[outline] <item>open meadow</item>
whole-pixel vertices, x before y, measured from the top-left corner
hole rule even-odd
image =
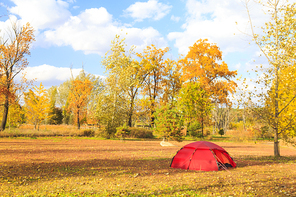
[[[144,141],[124,140],[101,140],[94,138],[54,137],[43,138],[34,139],[28,138],[0,138],[0,196],[296,196],[296,149],[292,147],[281,146],[281,157],[276,160],[273,156],[273,144],[269,142],[245,143],[223,142],[213,142],[225,148],[237,164],[238,168],[227,171],[207,172],[191,171],[169,168],[171,159],[182,146],[192,142],[191,141],[171,142],[177,146],[162,147],[159,140]]]

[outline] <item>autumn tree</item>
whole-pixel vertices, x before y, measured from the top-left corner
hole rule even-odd
[[[263,74],[257,79],[256,83],[262,86],[261,90],[250,92],[250,98],[257,98],[255,104],[253,101],[253,110],[267,125],[273,129],[274,135],[274,156],[280,156],[279,141],[279,136],[282,136],[284,140],[289,141],[296,135],[295,128],[296,124],[295,119],[296,100],[295,71],[295,64],[296,20],[296,4],[289,4],[285,1],[278,0],[260,1],[263,8],[267,8],[270,19],[262,28],[262,34],[256,34],[252,24],[251,16],[249,8],[249,0],[246,0],[245,3],[251,26],[252,34],[252,38],[268,61],[268,67],[266,68],[259,66],[255,71]]]
[[[96,121],[93,117],[92,111],[95,111],[96,107],[96,102],[97,98],[96,98],[98,94],[101,90],[102,89],[100,77],[98,77],[92,74],[85,73],[83,69],[82,69],[79,74],[74,78],[73,76],[71,79],[67,80],[63,83],[57,87],[57,93],[55,97],[54,98],[56,107],[61,108],[63,117],[63,123],[66,124],[71,124],[73,121],[73,115],[71,111],[72,110],[69,110],[70,99],[69,95],[71,90],[71,84],[73,80],[78,80],[83,81],[87,79],[92,82],[93,87],[91,92],[88,96],[88,100],[85,113],[88,117],[88,122],[91,117],[92,121]]]
[[[8,126],[9,128],[13,127],[17,127],[24,122],[24,110],[20,104],[19,105],[20,102],[21,94],[20,94],[23,89],[16,84],[12,84],[11,88],[10,86],[9,107],[9,111],[8,111],[6,127]],[[0,103],[4,103],[5,99],[5,94],[0,94]],[[0,105],[0,112],[1,116],[4,108],[4,105]]]
[[[154,123],[155,116],[154,115],[155,110],[156,110],[158,99],[160,99],[164,91],[163,87],[164,81],[165,66],[166,64],[164,59],[164,55],[168,52],[169,48],[159,49],[158,49],[153,45],[149,46],[147,46],[144,50],[142,54],[140,53],[137,54],[140,59],[141,59],[140,64],[140,65],[145,72],[146,73],[148,73],[148,76],[146,77],[142,87],[142,92],[144,96],[148,98],[147,100],[148,108],[150,116],[150,124],[153,125]]]
[[[184,58],[179,61],[182,66],[183,74],[182,79],[184,84],[191,83],[197,83],[196,88],[198,88],[205,92],[207,96],[200,95],[202,99],[200,101],[205,104],[201,104],[205,106],[209,106],[209,102],[214,103],[231,103],[229,99],[229,94],[234,93],[236,87],[236,83],[231,79],[236,76],[237,72],[229,70],[227,65],[222,59],[222,53],[219,48],[219,47],[214,44],[208,43],[208,39],[199,39],[193,46],[189,47],[189,52]],[[202,120],[207,118],[203,116],[199,119]],[[205,110],[203,113],[208,114],[208,110]],[[190,87],[195,87],[193,86],[187,86]],[[208,109],[208,107],[204,108]]]
[[[227,65],[222,59],[222,53],[219,48],[219,47],[214,44],[208,43],[208,39],[199,39],[193,46],[189,47],[189,51],[186,56],[179,61],[182,65],[183,74],[182,79],[185,83],[188,82],[199,82],[200,86],[208,93],[213,102],[218,103],[225,103],[229,102],[228,94],[234,93],[236,87],[236,83],[231,79],[236,76],[237,72],[229,70]]]
[[[181,81],[182,74],[181,65],[177,62],[174,60],[170,59],[166,59],[165,62],[164,74],[163,85],[163,90],[162,99],[161,99],[165,106],[168,103],[172,105],[172,106],[176,106],[176,104],[178,101],[178,95],[182,86],[182,79]]]
[[[41,82],[38,88],[38,86],[34,86],[34,87],[24,94],[26,116],[28,121],[29,122],[34,124],[34,128],[39,130],[39,126],[41,122],[42,121],[48,117],[48,113],[50,112],[50,104],[47,90],[46,90],[42,84]]]
[[[81,114],[84,112],[85,112],[88,100],[89,95],[90,95],[93,88],[93,86],[92,82],[88,79],[81,80],[77,79],[71,81],[71,85],[69,95],[69,108],[75,115],[77,124],[77,128],[80,129]]]
[[[23,83],[19,84],[15,81],[16,76],[20,74],[27,66],[28,64],[27,60],[25,56],[30,54],[30,45],[34,40],[33,29],[29,23],[19,28],[16,23],[11,23],[11,32],[8,36],[4,35],[0,38],[0,91],[4,96],[2,121],[0,127],[0,131],[4,131],[7,121],[8,113],[9,111],[10,97],[13,96],[12,91],[12,85],[16,88],[20,89],[24,88],[27,79],[23,78]]]
[[[25,122],[25,114],[24,109],[19,103],[19,97],[18,97],[15,96],[10,98],[9,110],[6,127],[11,128],[16,128],[20,126],[21,124]],[[3,110],[3,106],[0,106],[0,110],[2,111]],[[0,97],[2,96],[4,99],[4,95],[1,95]],[[0,99],[1,101],[1,97]]]

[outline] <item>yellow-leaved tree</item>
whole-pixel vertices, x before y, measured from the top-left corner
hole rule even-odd
[[[50,112],[50,100],[47,91],[42,84],[41,82],[39,86],[35,86],[27,92],[24,94],[25,106],[25,114],[27,118],[28,122],[34,124],[34,129],[38,129],[39,132],[39,126],[41,122],[42,121],[48,117],[48,113]]]
[[[261,51],[268,61],[268,67],[263,67],[261,66],[256,69],[256,72],[262,74],[256,81],[256,83],[261,85],[262,89],[256,88],[259,90],[250,92],[250,99],[247,100],[252,102],[252,98],[257,98],[255,103],[253,101],[253,110],[266,125],[273,129],[274,137],[274,156],[280,156],[279,141],[279,137],[281,137],[288,142],[291,141],[296,134],[295,130],[296,124],[296,117],[295,113],[296,107],[296,87],[295,83],[296,59],[296,49],[295,45],[296,41],[296,3],[290,4],[285,0],[276,0],[260,1],[259,3],[264,7],[268,9],[268,13],[270,16],[270,21],[266,23],[261,34],[256,34],[252,24],[250,11],[248,8],[250,0],[245,0],[245,4],[247,9],[251,26],[252,34],[253,39]]]
[[[155,119],[154,114],[156,110],[157,106],[157,103],[159,103],[159,100],[164,92],[164,90],[163,86],[165,82],[164,79],[166,74],[165,70],[167,64],[166,63],[164,59],[164,55],[168,52],[169,48],[159,49],[155,46],[152,44],[151,46],[147,46],[144,50],[142,54],[140,53],[137,54],[139,58],[141,58],[140,66],[142,67],[143,73],[148,74],[145,78],[144,82],[142,85],[142,92],[147,102],[145,103],[147,106],[150,116],[150,124],[154,126],[154,121]]]

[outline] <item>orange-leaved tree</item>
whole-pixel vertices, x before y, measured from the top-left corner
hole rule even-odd
[[[16,23],[12,23],[11,26],[12,30],[10,35],[6,36],[4,35],[0,40],[0,92],[4,95],[4,99],[2,103],[3,107],[3,112],[2,121],[0,127],[0,131],[4,130],[7,122],[8,112],[9,111],[10,97],[15,95],[12,93],[18,90],[15,89],[23,89],[27,82],[23,76],[23,80],[19,85],[15,81],[15,77],[19,74],[25,69],[28,64],[27,60],[26,60],[25,56],[30,54],[29,48],[31,44],[34,40],[33,28],[31,27],[29,23],[20,28],[18,27]]]
[[[81,115],[86,109],[87,104],[89,95],[90,95],[93,88],[93,84],[92,83],[89,79],[85,78],[84,80],[77,79],[71,81],[71,85],[69,95],[69,109],[75,114],[77,123],[77,128],[80,129],[80,117]]]
[[[207,93],[206,97],[202,94],[203,98],[200,100],[209,99],[213,103],[222,103],[231,104],[230,100],[228,96],[230,93],[234,93],[237,84],[231,79],[237,75],[237,71],[230,71],[227,64],[222,60],[222,53],[219,48],[216,44],[209,43],[207,39],[199,39],[193,46],[189,47],[189,52],[184,58],[180,60],[182,67],[183,73],[182,80],[185,85],[189,83],[198,83],[199,88]],[[207,117],[200,117],[202,126]]]
[[[154,118],[155,120],[154,114],[156,107],[157,99],[159,99],[163,92],[163,87],[165,71],[165,61],[162,59],[165,54],[170,49],[166,48],[162,49],[157,49],[153,44],[150,46],[146,46],[148,47],[144,50],[142,54],[138,53],[138,57],[141,58],[140,66],[142,67],[143,71],[146,71],[143,73],[148,73],[147,77],[146,77],[142,87],[143,95],[147,97],[148,97],[148,107],[150,115],[150,124],[154,125]]]
[[[187,55],[179,61],[182,65],[183,72],[183,76],[182,78],[184,82],[199,82],[202,89],[204,89],[209,95],[213,102],[222,103],[226,103],[230,102],[228,98],[229,93],[233,93],[236,87],[236,83],[231,79],[237,75],[237,71],[230,71],[227,64],[222,60],[222,53],[217,45],[209,43],[207,39],[199,39],[193,46],[189,47],[189,51]]]
[[[48,117],[48,113],[50,112],[50,101],[47,90],[46,90],[42,84],[41,82],[38,88],[38,86],[34,86],[34,87],[24,94],[25,106],[25,114],[29,122],[34,124],[34,129],[38,129],[39,131],[39,126],[41,122],[42,121]]]

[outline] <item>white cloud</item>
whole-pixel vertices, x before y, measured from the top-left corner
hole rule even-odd
[[[65,23],[59,27],[54,30],[49,30],[44,33],[46,42],[54,44],[58,46],[70,45],[75,50],[81,50],[88,54],[94,53],[98,54],[103,55],[110,49],[111,42],[114,38],[116,34],[120,34],[120,32],[128,33],[123,37],[127,38],[126,42],[130,45],[135,45],[139,49],[143,48],[148,45],[154,42],[159,42],[162,48],[166,43],[158,31],[151,27],[146,28],[142,29],[136,28],[129,28],[125,26],[121,26],[117,23],[113,21],[111,13],[110,15],[105,8],[101,7],[102,8],[96,8],[88,9],[83,12],[77,16],[73,16]]]
[[[9,11],[13,14],[17,15],[21,17],[22,21],[26,22],[30,22],[30,23],[34,28],[35,30],[42,29],[51,28],[55,28],[67,21],[71,15],[71,14],[68,10],[69,3],[66,2],[61,0],[41,0],[43,1],[37,0],[12,0],[15,5],[15,6],[10,8]]]
[[[125,11],[124,11],[127,16],[129,16],[133,18],[137,21],[143,21],[144,19],[151,18],[154,20],[159,20],[165,16],[169,13],[172,7],[173,6],[168,5],[158,2],[158,0],[149,0],[146,2],[137,2],[128,7]]]
[[[208,38],[210,42],[215,43],[220,47],[224,55],[230,52],[246,50],[248,43],[246,40],[251,40],[251,38],[246,36],[241,32],[249,32],[249,24],[246,9],[243,5],[241,0],[234,0],[222,1],[210,0],[206,1],[188,0],[186,4],[187,14],[186,23],[182,24],[183,32],[172,32],[168,34],[168,40],[175,40],[175,45],[181,54],[186,54],[188,51],[188,47],[193,45],[198,39]],[[253,17],[253,25],[258,27],[268,17],[261,11],[260,7],[254,4],[252,5],[250,10]]]
[[[32,80],[36,79],[36,81],[40,82],[55,81],[59,83],[70,79],[71,77],[71,72],[70,68],[61,67],[57,67],[45,64],[42,65],[34,67],[28,67],[22,72],[26,73],[26,77],[28,80]],[[72,69],[73,78],[74,77],[76,77],[82,69]]]
[[[39,85],[41,81],[45,88],[48,88],[52,86],[57,86],[68,80],[69,80],[73,77],[74,78],[79,75],[82,70],[81,68],[72,68],[71,71],[69,67],[57,67],[50,65],[44,64],[39,66],[33,67],[28,67],[19,74],[21,75],[17,75],[16,80],[20,82],[21,76],[25,75],[26,79],[30,80],[34,80],[34,85]],[[94,76],[99,77],[103,79],[106,76],[99,75],[97,74],[93,74]],[[89,73],[85,71],[87,74]]]

